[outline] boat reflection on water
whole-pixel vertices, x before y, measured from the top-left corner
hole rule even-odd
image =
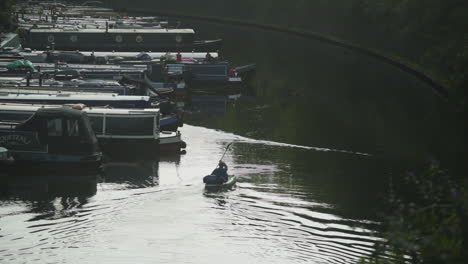
[[[161,155],[160,159],[159,157],[159,162],[162,162],[173,163],[177,166],[180,165],[181,157],[182,155],[186,155],[183,152],[181,153],[168,153],[164,155]]]
[[[212,95],[194,94],[189,97],[188,107],[190,111],[196,112],[219,113],[224,113],[228,110],[230,106],[234,105],[237,99],[241,96],[240,94],[230,95],[226,94],[222,95]]]
[[[101,176],[102,183],[116,183],[122,185],[124,185],[126,189],[131,188],[142,188],[155,186],[159,185],[159,177],[158,173],[159,167],[159,159],[153,160],[141,160],[137,161],[133,160],[125,160],[113,161],[103,164],[103,172]]]
[[[31,201],[47,201],[52,203],[55,199],[59,198],[64,201],[77,199],[81,204],[86,202],[87,198],[94,196],[97,192],[98,172],[96,171],[91,171],[87,174],[82,174],[78,175],[75,173],[65,173],[44,175],[42,174],[19,175],[17,174],[1,175],[0,180],[0,199],[11,200],[9,199]]]

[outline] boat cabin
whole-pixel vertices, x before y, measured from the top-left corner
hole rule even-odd
[[[7,148],[15,160],[15,164],[30,163],[38,163],[43,165],[60,164],[76,165],[80,166],[85,164],[97,167],[100,163],[101,155],[96,138],[92,129],[88,118],[85,112],[64,107],[59,108],[40,108],[28,119],[21,123],[4,122],[0,124],[0,146]]]
[[[160,123],[160,113],[158,109],[117,109],[95,108],[87,108],[85,109],[90,119],[92,128],[94,131],[104,152],[114,157],[123,154],[139,154],[146,153],[155,154],[159,153]]]
[[[168,72],[179,73],[189,72],[192,81],[241,81],[240,77],[237,77],[236,73],[230,67],[228,63],[220,61],[222,62],[206,63],[179,63],[167,64],[167,68]]]
[[[97,107],[83,107],[81,111],[86,113],[89,119],[91,128],[96,136],[103,151],[107,153],[118,152],[123,152],[131,150],[139,151],[148,150],[151,152],[157,152],[158,148],[160,131],[160,110],[155,108],[143,109],[117,109]],[[17,120],[26,119],[40,109],[57,109],[57,106],[51,105],[2,104],[1,104],[0,105],[0,120],[8,120],[12,121]],[[74,106],[67,106],[71,108]]]

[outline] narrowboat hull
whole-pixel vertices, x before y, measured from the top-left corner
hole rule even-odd
[[[71,44],[63,43],[55,43],[55,49],[64,50],[72,50],[77,48],[81,51],[108,51],[110,50],[126,52],[155,51],[163,52],[164,51],[196,52],[206,52],[216,50],[220,50],[222,46],[222,39],[217,39],[215,40],[204,40],[181,44],[147,43],[143,45],[134,45],[130,44],[119,45],[111,42],[105,43],[101,43],[93,41],[88,43],[83,43],[77,46],[72,43]],[[34,49],[43,49],[47,46],[51,46],[50,42],[46,44],[28,43],[24,47]]]
[[[129,100],[125,101],[113,100],[96,100],[66,99],[62,100],[58,99],[54,100],[40,99],[31,99],[9,98],[0,98],[0,102],[4,103],[21,104],[57,105],[74,104],[84,104],[87,106],[97,107],[100,106],[105,107],[103,106],[108,106],[116,108],[133,108],[138,109],[147,108],[151,108],[151,102],[144,100],[135,100],[131,101]]]
[[[13,158],[13,162],[4,166],[8,169],[19,171],[23,170],[36,172],[49,169],[54,170],[75,168],[80,169],[97,169],[101,164],[102,154],[100,150],[94,133],[91,128],[89,120],[85,112],[68,108],[62,107],[60,108],[43,108],[39,109],[29,118],[25,121],[20,123],[10,122],[2,122],[0,133],[0,144],[8,150],[8,154]]]
[[[70,161],[65,160],[70,157],[68,157],[63,160],[51,160],[47,159],[31,160],[23,160],[15,158],[15,156],[13,153],[14,160],[12,163],[6,164],[2,164],[2,166],[8,174],[14,173],[23,174],[28,174],[33,173],[37,174],[54,172],[73,171],[73,173],[95,173],[100,171],[102,163],[101,160],[101,156],[96,160],[82,161],[84,160]]]
[[[58,172],[66,170],[77,170],[80,172],[95,172],[99,171],[102,164],[101,159],[103,154],[98,154],[86,157],[78,155],[62,155],[43,153],[35,153],[32,155],[16,153],[14,151],[10,151],[14,161],[7,163],[2,163],[0,167],[8,173],[14,173],[27,174],[32,173],[39,174],[46,171],[47,173],[56,171]]]
[[[190,29],[82,29],[74,30],[52,29],[31,29],[28,33],[24,47],[35,49],[43,49],[48,46],[61,50],[100,51],[107,51],[111,50],[118,51],[181,51],[185,52],[198,51],[207,51],[220,50],[222,43],[222,39],[210,40],[194,40],[194,31]]]

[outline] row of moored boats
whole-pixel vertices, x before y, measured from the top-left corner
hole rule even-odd
[[[0,35],[0,165],[17,169],[28,168],[32,165],[88,168],[99,167],[105,155],[113,160],[125,157],[142,157],[151,158],[160,155],[184,153],[186,145],[178,128],[182,126],[183,111],[188,97],[198,94],[220,94],[234,96],[241,93],[244,83],[254,68],[254,63],[235,68],[220,57],[221,40],[196,40],[194,29],[181,29],[177,23],[173,25],[164,18],[156,17],[123,17],[109,8],[98,6],[100,1],[92,1],[87,4],[71,6],[63,2],[18,2],[14,16],[20,33],[8,33]]]

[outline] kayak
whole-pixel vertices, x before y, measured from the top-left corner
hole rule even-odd
[[[223,189],[227,189],[231,188],[235,185],[237,181],[237,177],[234,175],[229,175],[227,181],[223,183],[216,184],[210,183],[206,183],[205,186],[206,189],[215,190]]]

